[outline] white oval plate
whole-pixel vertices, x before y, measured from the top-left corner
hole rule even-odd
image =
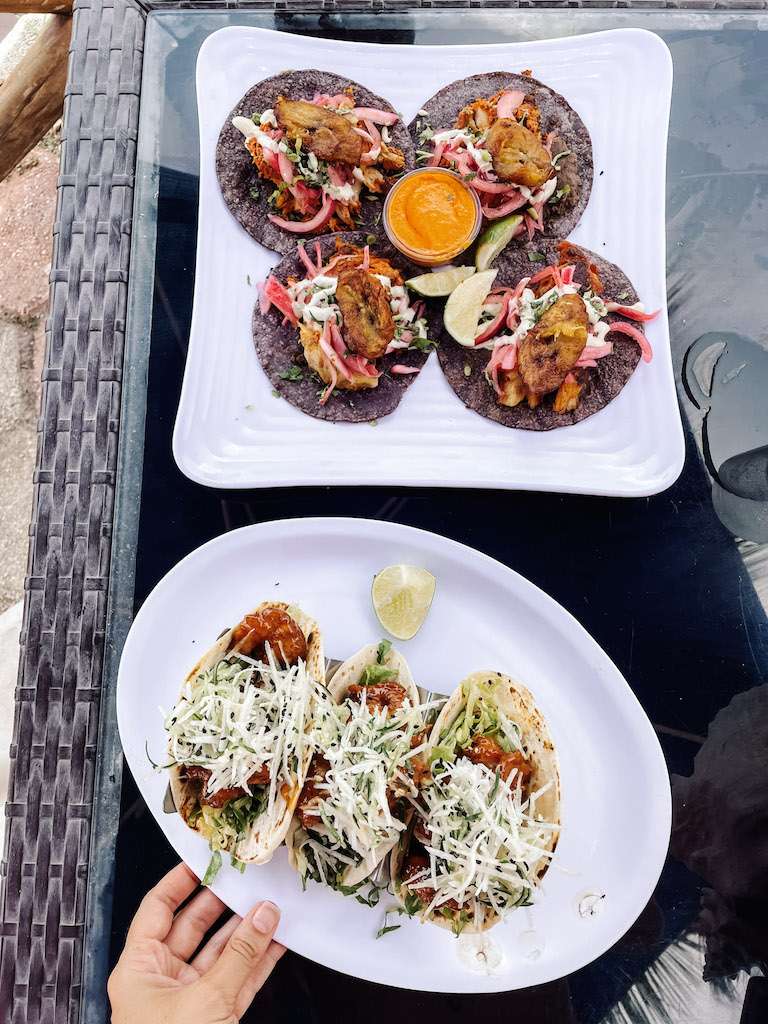
[[[668,772],[653,729],[624,678],[597,644],[565,609],[511,569],[469,548],[434,534],[387,522],[321,517],[266,523],[230,532],[196,549],[161,580],[138,613],[125,645],[118,677],[117,708],[120,733],[127,761],[145,800],[180,856],[202,877],[209,859],[208,845],[185,826],[178,815],[162,813],[167,774],[152,775],[144,744],[157,761],[165,750],[161,706],[170,709],[191,666],[224,629],[269,596],[298,604],[320,621],[327,657],[342,658],[382,635],[369,598],[374,572],[393,562],[427,567],[437,578],[436,596],[425,624],[413,640],[399,644],[420,686],[447,694],[471,671],[491,668],[511,675],[530,689],[548,720],[561,760],[564,831],[536,906],[516,912],[485,935],[485,952],[477,956],[477,940],[456,940],[449,932],[402,917],[389,919],[402,927],[375,941],[389,897],[372,909],[311,883],[305,893],[282,848],[267,866],[248,867],[242,876],[226,863],[212,888],[229,906],[242,915],[257,901],[268,897],[283,909],[277,938],[297,953],[345,973],[379,983],[440,992],[492,992],[541,984],[569,974],[600,956],[626,932],[647,904],[662,869],[670,834],[671,806]]]

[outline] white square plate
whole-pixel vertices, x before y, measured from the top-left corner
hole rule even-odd
[[[478,46],[417,46],[355,43],[289,35],[256,28],[230,27],[210,35],[202,45],[196,66],[201,155],[198,247],[191,336],[173,441],[174,458],[185,475],[204,485],[244,488],[289,485],[360,484],[518,488],[637,497],[657,492],[672,484],[682,469],[684,448],[671,359],[666,308],[665,257],[665,166],[672,73],[671,55],[660,37],[644,30],[624,29],[553,40]],[[532,68],[534,75],[566,96],[586,123],[594,144],[595,180],[587,211],[570,238],[616,263],[628,274],[648,308],[662,308],[662,315],[646,327],[655,358],[640,365],[618,397],[600,412],[575,425],[540,433],[505,428],[466,409],[447,384],[433,355],[396,410],[373,429],[364,424],[331,424],[309,417],[273,395],[255,353],[250,326],[257,282],[279,259],[248,236],[225,207],[215,175],[214,155],[218,134],[231,109],[254,83],[287,68],[313,67],[343,73],[387,98],[408,123],[432,93],[457,78],[486,71]]]

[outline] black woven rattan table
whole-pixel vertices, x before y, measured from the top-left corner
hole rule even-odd
[[[260,1020],[356,1020],[363,1006],[370,1020],[442,1015],[452,1021],[479,1012],[527,1015],[538,1021],[716,1021],[768,1020],[762,979],[745,977],[766,966],[768,892],[767,763],[768,709],[761,686],[768,663],[768,515],[764,449],[768,452],[768,414],[754,416],[766,381],[768,214],[763,198],[768,167],[768,32],[758,4],[646,3],[431,3],[180,3],[148,4],[76,4],[66,104],[38,453],[3,870],[0,1000],[3,1021],[106,1021],[105,980],[140,896],[175,859],[123,770],[113,704],[118,657],[135,609],[163,573],[197,544],[234,526],[297,514],[350,513],[419,525],[475,545],[517,569],[574,612],[625,673],[658,730],[672,774],[704,779],[687,790],[677,781],[672,853],[650,908],[616,949],[565,982],[499,997],[406,996],[339,977],[297,957],[285,957],[257,1006]],[[654,499],[626,502],[552,495],[437,491],[319,489],[225,494],[204,490],[183,478],[171,460],[170,441],[191,311],[197,195],[197,154],[171,167],[137,153],[143,57],[165,78],[166,94],[143,99],[165,117],[190,116],[189,137],[195,138],[193,77],[196,50],[209,32],[232,23],[252,23],[290,31],[387,41],[451,42],[542,37],[638,23],[661,33],[672,49],[676,72],[668,167],[668,276],[673,349],[686,425],[688,463],[676,486]],[[701,396],[690,373],[708,331],[733,331],[709,396]],[[525,542],[499,541],[473,525],[482,506],[486,519],[526,525]],[[575,551],[557,527],[566,514],[584,543]],[[736,397],[726,401],[719,381],[740,376]],[[708,936],[705,985],[696,930]]]

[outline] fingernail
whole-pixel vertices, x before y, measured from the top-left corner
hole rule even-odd
[[[270,934],[276,927],[280,917],[280,912],[277,906],[269,901],[265,901],[258,905],[253,912],[252,923],[255,930],[263,934]]]

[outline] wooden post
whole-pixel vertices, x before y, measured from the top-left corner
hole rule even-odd
[[[72,0],[0,0],[0,13],[26,14],[41,13],[71,13],[73,5]]]
[[[17,164],[39,141],[61,115],[63,108],[72,22],[70,17],[57,14],[50,18],[29,51],[0,86],[0,182],[4,179]]]

